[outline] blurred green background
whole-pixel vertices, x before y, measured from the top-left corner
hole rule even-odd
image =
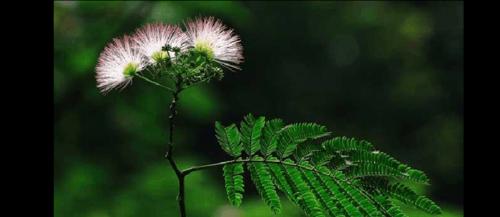
[[[311,121],[325,124],[334,134],[362,138],[373,142],[378,148],[415,167],[427,172],[432,181],[430,186],[413,186],[433,198],[444,208],[445,216],[463,216],[463,2],[179,2],[78,2],[60,1],[54,3],[54,120],[55,124],[54,165],[54,212],[57,217],[78,217],[179,216],[176,204],[177,181],[163,156],[165,150],[169,94],[139,80],[121,92],[115,91],[104,97],[96,88],[94,69],[100,52],[111,39],[133,31],[145,23],[156,21],[180,24],[188,18],[209,15],[220,18],[241,36],[246,60],[240,72],[227,72],[223,80],[192,88],[181,94],[176,151],[176,158],[183,168],[191,165],[215,162],[227,159],[215,142],[213,122],[220,119],[225,124],[239,121],[247,113],[282,118],[288,122]],[[187,177],[187,208],[189,217],[259,217],[274,216],[249,185],[241,208],[231,208],[226,201],[221,169],[212,169]],[[293,217],[304,216],[294,205],[285,202],[282,216]],[[411,216],[428,216],[412,208],[406,208]]]

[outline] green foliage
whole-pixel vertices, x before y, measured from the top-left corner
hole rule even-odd
[[[362,216],[361,212],[355,206],[349,199],[347,195],[343,193],[339,185],[334,180],[327,176],[323,175],[319,174],[321,175],[318,175],[320,179],[324,184],[329,191],[331,195],[339,201],[340,206],[348,216]],[[320,167],[318,170],[324,174],[326,174],[330,175],[330,172],[328,168],[324,167]]]
[[[322,184],[321,178],[318,178],[315,173],[309,170],[306,170],[302,169],[302,173],[304,178],[312,189],[316,197],[321,203],[323,210],[328,211],[328,213],[332,216],[343,216],[342,212],[337,206],[338,203],[336,203],[335,198],[330,195],[328,187],[323,183]],[[311,167],[311,165],[305,162],[304,162],[300,165]]]
[[[381,190],[392,196],[397,199],[407,204],[412,205],[427,212],[431,214],[439,214],[442,212],[440,208],[433,201],[422,195],[419,195],[405,185],[398,183],[394,184],[388,185],[382,187]]]
[[[346,168],[345,172],[350,176],[355,178],[375,176],[390,177],[409,180],[425,184],[428,184],[429,180],[425,173],[419,170],[410,167],[402,163],[385,153],[374,149],[373,145],[367,141],[344,137],[337,137],[322,143],[323,148],[329,153],[333,155],[337,155],[342,159],[337,159],[337,168]]]
[[[260,117],[256,119],[250,114],[246,116],[245,116],[243,121],[241,123],[240,127],[242,139],[242,143],[245,151],[247,155],[251,156],[255,154],[258,150],[260,147],[260,139],[262,132],[262,128],[264,127],[265,123],[265,119],[264,117]]]
[[[394,198],[432,214],[440,214],[441,210],[437,205],[425,196],[418,195],[412,190],[397,182],[405,180],[413,181],[417,183],[428,183],[428,178],[422,171],[414,169],[402,163],[385,153],[376,150],[372,144],[366,141],[343,137],[337,137],[321,142],[317,140],[331,135],[325,127],[314,123],[299,123],[284,125],[281,119],[273,119],[267,122],[263,116],[256,119],[249,113],[240,124],[241,138],[235,123],[226,128],[216,121],[216,132],[217,138],[223,150],[233,157],[233,161],[225,165],[224,170],[226,189],[230,203],[238,207],[241,202],[243,190],[242,165],[246,163],[252,181],[262,198],[275,214],[281,212],[281,204],[278,191],[282,192],[289,200],[297,205],[309,216],[315,217],[330,216],[361,216],[378,217],[385,216],[402,217],[407,216],[390,200]],[[241,149],[245,150],[246,157],[241,155]],[[233,166],[228,165],[238,165],[238,170]]]
[[[269,155],[276,150],[277,144],[277,140],[279,133],[279,132],[283,127],[284,125],[282,120],[280,119],[274,119],[265,123],[265,127],[263,128],[262,133],[260,152],[261,152],[263,156],[267,156]]]
[[[223,167],[223,173],[227,195],[229,200],[231,204],[238,207],[242,201],[244,190],[244,183],[243,176],[244,170],[243,163],[237,163],[233,164],[228,164]]]
[[[233,124],[227,127],[221,126],[223,125],[218,122],[215,123],[216,137],[218,141],[224,151],[234,157],[236,157],[240,155],[242,150],[242,148],[240,144],[240,134],[235,124]]]
[[[399,206],[395,205],[390,199],[388,196],[381,194],[376,194],[375,196],[375,200],[377,200],[387,211],[391,216],[398,217],[407,217],[407,215],[403,213]]]
[[[281,210],[281,204],[272,179],[271,174],[267,165],[263,163],[257,162],[248,163],[248,168],[250,172],[252,181],[253,181],[259,193],[263,199],[277,215]],[[251,159],[258,161],[262,161],[264,159],[259,156],[255,156]]]
[[[396,176],[404,175],[401,178],[410,180],[426,184],[428,184],[429,180],[427,176],[421,171],[412,168],[398,161],[392,157],[385,153],[380,151],[375,151],[355,150],[357,151],[352,151],[347,155],[346,159],[358,165],[358,167],[362,165],[363,166],[376,164],[383,165],[379,168],[372,169],[373,172],[385,173],[390,172],[387,170],[395,170]],[[361,173],[357,175],[362,175]]]
[[[293,166],[286,165],[282,167],[284,167],[287,172],[285,175],[289,177],[290,183],[294,188],[294,196],[295,196],[299,206],[303,209],[308,216],[316,216],[320,217],[325,216],[317,199],[312,191],[310,186],[303,179],[300,172],[297,168]],[[289,164],[294,164],[293,160],[288,159],[284,161]]]
[[[295,151],[298,144],[304,142],[309,139],[316,139],[327,136],[331,133],[326,131],[326,127],[317,124],[311,123],[298,123],[296,124],[291,124],[284,127],[280,132],[278,138],[277,151],[277,155],[282,159],[287,157]]]
[[[313,152],[315,152],[319,151],[319,145],[315,143],[313,142],[315,141],[307,141],[298,145],[294,155],[295,158],[300,161],[303,160],[310,158],[313,154]]]
[[[326,141],[322,143],[322,145],[325,149],[326,150],[330,152],[346,151],[355,150],[367,150],[369,151],[374,149],[373,145],[370,143],[366,141],[358,141],[353,138],[348,138],[344,136],[345,137],[336,137],[332,139]]]

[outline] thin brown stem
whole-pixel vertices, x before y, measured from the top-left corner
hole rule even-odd
[[[320,171],[312,167],[309,167],[293,163],[291,163],[279,160],[265,160],[267,159],[259,160],[251,159],[245,158],[247,159],[238,159],[209,164],[198,166],[194,166],[189,168],[182,171],[182,174],[185,176],[191,173],[192,172],[204,169],[208,169],[208,168],[224,166],[224,165],[238,163],[259,163],[257,162],[265,163],[278,164],[290,166],[299,168],[312,171],[318,173],[328,176],[332,176],[329,174],[327,174]]]
[[[136,74],[136,76],[144,80],[145,81],[154,85],[162,88],[173,93],[175,93],[175,91],[171,88],[154,81],[142,75],[138,74]]]
[[[179,188],[179,192],[177,197],[178,205],[179,203],[180,215],[182,217],[186,217],[185,199],[184,194],[185,190],[184,189],[184,178],[185,176],[178,167],[173,157],[173,146],[174,136],[173,138],[175,127],[175,118],[177,115],[177,111],[176,107],[179,99],[179,95],[182,89],[180,87],[180,82],[177,82],[175,91],[173,93],[173,98],[169,108],[170,109],[169,124],[169,141],[167,145],[167,150],[164,157],[168,160],[178,179]]]

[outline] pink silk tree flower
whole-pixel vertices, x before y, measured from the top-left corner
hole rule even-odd
[[[133,49],[134,45],[134,42],[130,36],[125,35],[123,38],[116,38],[108,44],[100,55],[96,69],[96,80],[98,89],[104,94],[115,88],[122,89],[130,83],[135,74],[141,70],[144,66],[141,60],[142,56],[137,50]]]
[[[194,47],[194,51],[203,52],[207,54],[209,58],[213,58],[217,62],[223,66],[231,70],[236,69],[240,69],[239,64],[243,62],[243,49],[239,35],[234,34],[234,30],[227,27],[219,20],[212,17],[206,18],[199,18],[187,22],[186,27],[187,28],[186,33],[189,38],[188,42],[190,47]]]
[[[165,51],[161,49],[168,44],[171,48],[178,47],[181,51],[185,51],[187,44],[187,36],[178,26],[158,23],[153,24],[148,24],[138,29],[133,36],[133,38],[136,43],[136,47],[139,52],[146,57],[148,63],[154,64],[161,60],[168,58],[175,59],[175,53],[170,51]]]

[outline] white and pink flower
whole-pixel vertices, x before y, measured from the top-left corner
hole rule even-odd
[[[154,64],[159,61],[168,57],[173,59],[176,53],[172,52],[163,51],[162,48],[167,45],[180,48],[181,51],[185,51],[187,43],[187,36],[178,26],[158,23],[148,24],[138,29],[135,33],[133,38],[136,43],[136,47],[139,52],[146,57],[149,63]]]
[[[186,25],[187,29],[187,35],[189,38],[188,42],[190,47],[194,47],[194,49],[206,53],[217,62],[230,69],[240,69],[238,65],[243,62],[243,50],[239,36],[234,34],[233,30],[224,25],[221,21],[212,17],[206,18],[199,18],[192,21],[188,21]]]
[[[243,50],[239,36],[235,34],[233,30],[224,25],[221,21],[212,17],[200,18],[186,22],[186,33],[182,29],[175,25],[158,23],[148,24],[136,30],[132,37],[127,35],[120,38],[116,38],[110,43],[105,48],[101,53],[96,68],[96,73],[97,87],[102,93],[106,93],[113,89],[122,89],[131,83],[134,76],[148,79],[138,74],[149,65],[153,65],[168,58],[175,64],[176,60],[176,52],[164,50],[167,45],[172,48],[179,48],[179,52],[186,52],[190,49],[207,55],[210,61],[214,61],[231,70],[240,69],[239,64],[243,63]]]
[[[134,49],[134,42],[131,37],[127,35],[121,38],[116,38],[106,46],[104,50],[100,55],[96,69],[96,73],[97,87],[102,93],[106,93],[113,89],[117,88],[121,89],[127,86],[131,82],[134,75],[144,67],[144,66],[141,60],[141,55],[138,51]]]

